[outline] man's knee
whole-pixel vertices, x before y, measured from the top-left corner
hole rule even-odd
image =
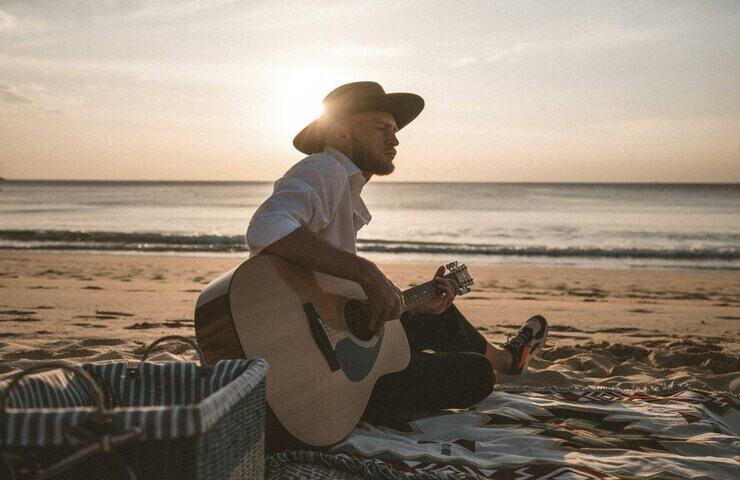
[[[463,398],[464,405],[459,408],[464,408],[472,406],[489,396],[493,389],[495,378],[490,361],[483,355],[475,353],[464,354],[465,372],[462,376],[466,378],[465,384],[463,387],[464,392]]]

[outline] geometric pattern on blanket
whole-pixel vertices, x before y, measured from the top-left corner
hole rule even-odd
[[[613,479],[622,480],[638,478],[681,479],[740,479],[740,400],[734,394],[686,389],[662,392],[630,391],[597,387],[563,388],[551,387],[499,386],[488,398],[470,409],[419,419],[389,428],[362,423],[342,442],[331,449],[332,453],[348,454],[361,459],[370,459],[409,474],[434,473],[451,478],[532,479]]]

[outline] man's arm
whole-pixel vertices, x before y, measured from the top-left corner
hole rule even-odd
[[[401,291],[386,277],[374,263],[352,253],[336,248],[320,238],[310,230],[302,226],[263,249],[262,253],[275,255],[294,262],[309,269],[341,278],[353,281],[361,285],[368,298],[372,314],[371,327],[374,331],[378,331],[385,321],[396,319],[400,317],[403,300]]]

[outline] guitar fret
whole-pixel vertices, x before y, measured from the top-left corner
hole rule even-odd
[[[425,301],[438,295],[440,291],[436,282],[433,280],[411,288],[403,292],[404,306],[404,311],[407,311],[416,307],[424,303]]]

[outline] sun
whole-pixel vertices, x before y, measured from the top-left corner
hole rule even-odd
[[[276,110],[277,117],[276,124],[280,126],[281,130],[285,135],[294,136],[309,123],[320,116],[323,110],[322,103],[323,98],[332,90],[342,84],[347,82],[346,77],[339,69],[323,67],[286,67],[284,74],[278,81],[279,87],[276,93],[278,106]]]

